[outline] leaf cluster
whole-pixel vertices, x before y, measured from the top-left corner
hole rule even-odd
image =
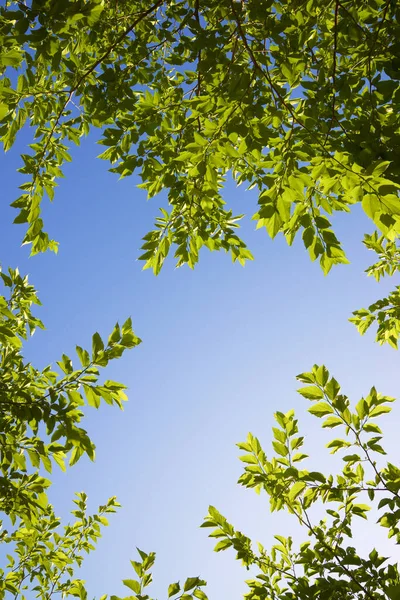
[[[380,0],[360,4],[350,1],[251,0],[241,4],[233,0],[154,1],[151,5],[141,0],[115,3],[104,0],[72,1],[33,0],[24,4],[13,1],[0,8],[0,67],[5,74],[0,87],[0,134],[5,150],[11,148],[19,130],[28,123],[35,131],[29,154],[22,154],[23,192],[12,204],[19,211],[15,222],[27,224],[24,242],[31,244],[33,254],[58,247],[44,230],[40,207],[45,193],[51,200],[66,161],[71,160],[70,147],[96,127],[101,131],[102,158],[112,163],[112,170],[123,178],[137,172],[150,198],[164,190],[168,196],[168,207],[156,221],[155,228],[144,237],[142,260],[157,273],[173,247],[177,265],[196,265],[201,247],[229,252],[234,260],[243,264],[253,257],[236,229],[242,215],[234,215],[220,193],[230,172],[237,183],[257,188],[259,207],[253,218],[272,238],[281,232],[290,245],[299,234],[312,260],[318,259],[325,274],[335,264],[348,262],[344,250],[332,227],[332,216],[359,203],[389,243],[398,238],[400,210],[399,129],[400,77],[397,40],[400,32],[400,14],[396,3]]]
[[[390,411],[390,404],[394,399],[377,393],[374,388],[352,408],[349,399],[341,393],[340,386],[324,366],[315,365],[311,371],[298,376],[298,380],[307,385],[298,390],[301,395],[312,402],[308,412],[321,420],[323,428],[342,428],[345,437],[332,439],[327,445],[332,454],[343,450],[343,470],[336,475],[310,471],[299,465],[308,457],[302,450],[305,438],[299,434],[298,423],[293,410],[285,414],[278,412],[274,414],[277,426],[273,428],[273,456],[268,458],[257,438],[249,434],[246,441],[237,445],[244,453],[239,457],[246,465],[239,482],[242,486],[265,492],[269,498],[271,511],[284,510],[293,515],[308,534],[309,539],[296,547],[291,537],[275,536],[276,542],[269,552],[259,543],[256,548],[251,540],[232,526],[215,508],[211,506],[202,526],[212,528],[210,537],[219,539],[214,551],[219,552],[232,547],[244,565],[257,572],[256,577],[247,581],[249,588],[247,599],[352,599],[398,598],[400,587],[400,577],[397,566],[372,548],[366,556],[351,545],[353,519],[360,517],[366,520],[374,502],[380,512],[379,525],[388,529],[388,535],[400,542],[399,520],[400,516],[400,468],[390,463],[380,468],[374,454],[385,455],[381,443],[381,431],[374,419]],[[315,518],[321,511],[313,510],[319,503],[323,508],[323,518]]]

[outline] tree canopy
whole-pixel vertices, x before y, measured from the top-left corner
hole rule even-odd
[[[282,233],[290,245],[299,233],[312,260],[318,260],[326,275],[334,264],[348,262],[332,226],[334,214],[360,204],[377,231],[365,234],[364,245],[378,256],[366,273],[378,280],[400,272],[399,234],[400,230],[400,7],[392,0],[181,0],[158,0],[152,4],[138,0],[35,0],[3,3],[0,7],[0,135],[5,151],[10,150],[23,127],[32,136],[28,153],[21,153],[21,195],[11,203],[18,211],[14,222],[25,225],[24,244],[30,244],[32,254],[57,249],[57,242],[45,230],[41,214],[44,194],[52,201],[65,163],[72,159],[71,148],[94,129],[104,150],[100,155],[121,178],[138,172],[149,198],[166,191],[154,229],[144,236],[141,260],[157,274],[172,249],[178,265],[196,265],[201,247],[228,252],[242,265],[253,256],[238,233],[241,216],[234,214],[222,192],[228,177],[258,192],[258,210],[252,219],[272,237]],[[371,547],[367,557],[350,544],[354,517],[366,518],[372,505],[379,511],[379,524],[399,543],[400,467],[393,463],[377,464],[384,451],[381,431],[374,419],[390,411],[391,398],[372,389],[353,406],[325,367],[315,365],[310,372],[299,375],[301,395],[312,402],[309,412],[321,420],[323,428],[341,427],[344,435],[327,443],[332,453],[344,451],[342,470],[337,475],[302,469],[304,439],[293,411],[274,414],[273,457],[269,459],[252,433],[240,447],[245,468],[239,484],[268,493],[271,511],[286,510],[304,527],[310,538],[296,549],[291,538],[276,536],[277,543],[269,553],[237,530],[212,506],[203,524],[217,540],[217,552],[233,547],[243,564],[257,574],[249,581],[248,599],[289,600],[400,599],[399,567]],[[5,525],[0,542],[9,545],[8,565],[0,571],[0,597],[52,599],[56,594],[87,599],[86,584],[73,573],[98,540],[107,515],[120,506],[114,497],[89,516],[84,492],[75,498],[74,521],[63,528],[46,496],[53,466],[73,466],[84,453],[94,459],[94,444],[82,425],[85,404],[99,409],[102,402],[121,407],[126,398],[124,384],[102,378],[99,371],[140,342],[129,319],[114,328],[105,344],[98,333],[93,334],[91,353],[77,345],[78,367],[64,354],[54,367],[39,370],[24,360],[23,343],[42,324],[31,309],[40,303],[34,288],[15,268],[0,273],[3,289],[0,301],[0,505]],[[397,347],[400,330],[400,286],[386,297],[355,311],[351,320],[362,334],[375,322],[378,342]],[[155,554],[139,551],[139,560],[132,562],[135,578],[123,580],[131,599],[146,600]],[[205,600],[204,581],[197,576],[169,585],[168,597]],[[323,518],[314,520],[311,513],[315,504],[322,505]]]
[[[56,182],[70,157],[69,149],[94,127],[101,130],[102,155],[122,178],[138,172],[150,197],[166,189],[169,203],[144,239],[142,260],[157,273],[172,246],[178,264],[196,264],[201,246],[229,251],[241,264],[252,257],[238,233],[239,214],[234,216],[220,193],[230,172],[238,183],[259,189],[259,209],[253,219],[273,237],[282,232],[290,244],[299,231],[313,260],[318,258],[325,273],[333,264],[346,262],[345,254],[331,226],[330,215],[359,203],[379,230],[392,241],[399,231],[398,187],[400,183],[398,118],[400,97],[399,10],[396,2],[381,0],[365,2],[344,1],[203,0],[142,2],[35,0],[27,3],[11,2],[1,8],[0,42],[4,75],[0,90],[3,146],[7,151],[26,122],[34,129],[30,153],[22,155],[21,171],[26,177],[21,196],[12,203],[19,210],[16,223],[26,223],[24,242],[32,244],[32,253],[58,248],[44,231],[40,215],[43,194],[53,199]]]

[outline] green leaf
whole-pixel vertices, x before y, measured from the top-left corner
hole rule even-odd
[[[137,594],[140,594],[141,588],[140,584],[138,581],[130,579],[124,579],[123,582],[123,584]]]
[[[372,409],[369,414],[370,417],[374,417],[378,416],[382,414],[391,412],[391,407],[384,405],[379,405]]]
[[[352,508],[364,512],[371,510],[371,508],[369,505],[363,504],[354,504]]]
[[[343,420],[340,418],[336,416],[328,416],[324,421],[322,425],[323,428],[333,428],[339,425],[343,425]]]
[[[369,422],[369,423],[364,424],[363,429],[363,430],[367,432],[371,432],[381,434],[382,432],[380,428],[374,423]]]
[[[325,386],[329,378],[329,372],[325,366],[319,366],[316,372],[316,379],[318,384],[323,387]]]
[[[336,452],[337,450],[341,448],[350,446],[350,444],[348,441],[340,439],[334,439],[325,446],[328,448],[333,448],[332,453]]]
[[[18,67],[22,60],[23,54],[22,56],[22,51],[16,48],[6,50],[2,51],[0,55],[0,65],[14,67]]]
[[[274,448],[278,455],[283,456],[287,456],[289,453],[289,451],[287,447],[283,444],[279,442],[275,441],[273,441],[272,444],[273,448]]]
[[[76,346],[76,351],[78,355],[80,361],[83,367],[88,367],[90,364],[90,358],[89,353],[85,350],[78,346]]]
[[[360,419],[363,419],[368,413],[368,406],[363,397],[357,404],[356,406],[356,410],[358,415]]]
[[[334,400],[337,396],[340,390],[340,387],[337,381],[333,378],[331,378],[331,380],[326,384],[325,389],[326,392],[330,400]]]
[[[374,163],[369,167],[367,168],[366,173],[369,175],[373,175],[374,177],[378,177],[384,173],[387,169],[391,163],[390,162],[390,161],[379,160]]]
[[[324,402],[320,402],[316,404],[311,406],[308,410],[308,412],[318,417],[322,417],[328,414],[334,413],[334,410],[328,403]]]
[[[293,501],[303,492],[306,487],[306,483],[302,481],[298,481],[291,487],[289,495],[289,501]]]
[[[322,483],[324,483],[326,482],[326,478],[325,477],[322,473],[316,472],[310,472],[307,477],[313,481],[318,481]]]
[[[307,456],[309,455],[302,453],[295,453],[292,458],[292,462],[297,462],[302,460],[309,457]]]
[[[299,388],[297,391],[304,397],[311,400],[321,399],[325,396],[324,395],[322,390],[315,386],[305,386],[307,387]]]
[[[355,454],[350,454],[352,455],[347,455],[343,457],[342,458],[343,461],[351,463],[358,462],[361,460],[359,455]]]
[[[104,349],[104,344],[99,334],[97,332],[93,335],[92,340],[92,353],[93,357],[97,357],[99,353],[103,351]]]
[[[179,593],[180,591],[180,586],[179,582],[177,582],[169,585],[168,590],[168,598],[169,598],[174,595]]]
[[[111,345],[117,343],[121,340],[121,334],[119,324],[117,323],[114,328],[108,339],[108,345]]]
[[[239,457],[240,460],[248,464],[258,464],[258,460],[257,459],[254,455],[250,454],[246,454]]]
[[[390,599],[391,600],[398,600],[400,597],[400,584],[395,584],[397,585],[391,585],[385,589],[385,592]]]
[[[214,548],[214,551],[217,552],[225,550],[233,545],[231,540],[227,538],[218,542]]]
[[[89,406],[91,406],[97,409],[100,407],[101,399],[101,395],[97,393],[96,388],[89,386],[84,384],[83,386],[87,400]]]
[[[186,592],[191,590],[201,583],[201,582],[198,577],[190,577],[192,578],[187,578],[184,585],[184,591]]]
[[[1,120],[8,114],[9,110],[9,109],[8,105],[1,103],[0,104],[0,120]]]

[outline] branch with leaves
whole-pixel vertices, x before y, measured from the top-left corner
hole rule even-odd
[[[19,211],[15,222],[27,225],[24,242],[31,244],[33,254],[58,247],[44,230],[40,207],[45,193],[52,199],[65,162],[71,160],[70,147],[94,129],[101,129],[101,144],[108,147],[101,157],[112,162],[112,171],[123,177],[137,173],[150,197],[166,190],[172,217],[182,214],[193,196],[200,208],[170,222],[168,243],[146,247],[141,259],[157,273],[173,248],[178,265],[195,266],[201,248],[228,250],[234,260],[244,263],[252,258],[242,239],[216,233],[213,223],[222,222],[231,209],[225,210],[222,192],[228,172],[233,173],[236,182],[258,187],[260,205],[254,220],[273,237],[282,232],[290,244],[300,231],[312,260],[318,260],[326,274],[334,264],[347,263],[346,255],[330,224],[334,211],[347,211],[358,202],[386,240],[394,241],[399,235],[399,204],[398,73],[396,49],[392,42],[400,34],[393,3],[380,0],[368,8],[338,1],[308,2],[306,11],[297,1],[259,3],[158,1],[149,6],[141,0],[133,7],[128,3],[106,3],[94,0],[88,3],[70,2],[61,17],[45,5],[38,10],[36,4],[12,2],[1,8],[0,67],[6,74],[0,86],[0,136],[6,150],[11,148],[18,132],[28,122],[35,131],[30,153],[23,154],[21,172],[29,179],[21,185],[22,193],[12,204]],[[328,227],[307,224],[309,205]],[[144,246],[158,236],[157,226],[145,236]],[[370,89],[364,94],[367,77]]]
[[[341,393],[340,386],[324,366],[315,365],[311,371],[298,376],[298,380],[307,385],[297,391],[313,403],[308,412],[322,420],[322,427],[330,429],[340,427],[345,431],[345,438],[335,438],[326,445],[332,454],[345,449],[343,471],[335,476],[307,470],[299,464],[309,457],[302,451],[304,436],[299,435],[298,423],[293,411],[275,413],[277,427],[273,428],[273,448],[276,455],[268,459],[257,438],[250,434],[245,442],[237,445],[245,453],[239,458],[247,465],[238,482],[243,486],[265,492],[269,498],[271,511],[284,510],[295,516],[312,538],[295,549],[291,537],[275,536],[277,542],[268,553],[260,543],[256,552],[251,540],[236,530],[213,506],[201,526],[213,529],[209,537],[220,539],[215,548],[217,552],[232,548],[236,551],[237,558],[249,569],[258,570],[256,577],[247,581],[250,590],[246,598],[269,598],[297,600],[313,597],[332,599],[375,598],[379,597],[395,600],[400,592],[400,575],[396,564],[389,564],[373,547],[366,559],[348,542],[352,536],[352,522],[357,516],[366,519],[371,506],[360,500],[365,493],[373,503],[376,492],[385,492],[386,496],[380,498],[377,508],[384,511],[379,520],[380,526],[388,528],[388,536],[400,540],[398,524],[400,517],[400,468],[390,463],[380,468],[373,454],[385,455],[381,444],[381,431],[374,419],[389,412],[393,398],[379,394],[374,388],[352,408],[349,399]],[[313,524],[309,509],[321,502],[325,515]],[[371,473],[365,472],[365,464],[369,467]]]

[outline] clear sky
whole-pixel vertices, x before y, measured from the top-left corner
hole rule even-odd
[[[0,257],[3,267],[19,267],[37,288],[44,306],[38,311],[48,330],[37,332],[26,347],[26,357],[40,367],[57,360],[63,352],[73,357],[75,344],[90,347],[91,335],[96,331],[107,337],[116,321],[132,316],[135,332],[144,340],[142,345],[108,367],[107,376],[129,385],[129,401],[124,412],[103,405],[99,411],[88,410],[85,425],[98,448],[95,465],[84,459],[65,474],[56,470],[50,495],[57,514],[67,518],[75,491],[87,491],[92,509],[115,493],[123,506],[106,529],[96,551],[86,559],[81,576],[86,579],[90,598],[105,593],[129,595],[119,580],[134,575],[128,559],[135,559],[135,547],[157,551],[153,596],[165,599],[167,584],[197,574],[208,580],[208,595],[213,600],[241,598],[249,575],[234,559],[233,552],[214,554],[206,530],[198,528],[212,503],[240,530],[269,547],[273,534],[288,534],[296,528],[293,519],[283,514],[270,516],[266,497],[235,485],[242,471],[235,442],[243,441],[248,431],[258,436],[268,454],[273,411],[296,409],[313,470],[334,468],[337,463],[323,446],[331,438],[307,412],[308,402],[296,394],[296,374],[324,362],[348,394],[357,401],[374,384],[383,393],[399,395],[398,355],[392,348],[375,345],[372,334],[362,338],[347,320],[352,311],[381,297],[396,284],[394,280],[378,284],[362,272],[374,259],[361,243],[363,233],[373,229],[359,210],[335,217],[334,224],[352,265],[337,267],[325,278],[317,264],[311,263],[300,241],[290,249],[282,238],[271,241],[264,230],[255,231],[251,219],[244,220],[242,233],[256,259],[244,268],[232,264],[228,255],[204,251],[194,272],[187,267],[176,270],[170,259],[157,278],[137,261],[141,237],[151,229],[159,198],[147,202],[134,177],[118,182],[117,177],[107,172],[107,163],[95,159],[101,148],[90,139],[73,151],[74,162],[67,166],[53,205],[45,204],[44,216],[47,231],[60,242],[59,255],[48,254],[29,258],[29,248],[20,246],[24,227],[11,224],[16,212],[8,206],[17,196],[22,177],[14,172],[19,165],[18,152],[25,151],[26,135],[2,161],[3,208],[0,223]],[[255,212],[255,194],[228,184],[225,197],[236,213],[243,212],[250,216]],[[373,542],[394,556],[396,552],[384,537],[361,522],[356,535],[362,551],[368,550]],[[399,406],[395,406],[391,417],[382,417],[392,461],[398,460]]]

